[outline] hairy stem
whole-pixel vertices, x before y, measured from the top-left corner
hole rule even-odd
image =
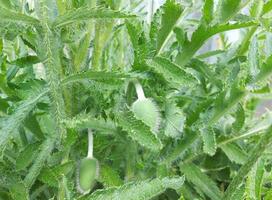
[[[93,158],[93,133],[91,129],[88,129],[88,151],[87,158]]]

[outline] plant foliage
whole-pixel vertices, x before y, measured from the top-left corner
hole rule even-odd
[[[272,0],[164,0],[155,11],[155,1],[135,0],[131,1],[119,0],[0,0],[0,199],[13,200],[57,199],[62,200],[199,200],[272,200],[271,165],[272,124],[271,105],[272,45],[271,25]],[[233,40],[231,36],[234,30],[240,35]]]

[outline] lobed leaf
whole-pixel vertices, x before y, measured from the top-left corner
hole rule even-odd
[[[142,199],[149,200],[155,197],[164,192],[167,188],[178,189],[181,187],[184,181],[184,177],[181,177],[171,178],[166,177],[161,179],[159,178],[155,178],[157,179],[143,181],[135,182],[128,183],[120,187],[114,187],[103,190],[98,190],[92,194],[91,195],[80,198],[80,200],[124,200],[122,199],[131,200],[137,200]]]
[[[161,52],[162,49],[166,43],[170,34],[174,28],[182,14],[183,10],[180,4],[175,3],[175,1],[173,0],[167,0],[163,6],[162,5],[161,12],[162,12],[161,21],[160,27],[158,31],[156,43],[156,49],[157,53]]]
[[[220,145],[220,147],[230,160],[238,164],[243,164],[245,163],[247,159],[247,155],[237,144],[233,143],[226,143],[228,144],[224,144]]]
[[[141,145],[153,151],[158,151],[162,148],[162,144],[158,137],[152,132],[151,133],[150,127],[149,127],[140,120],[139,120],[135,118],[133,113],[131,112],[124,112],[118,116],[118,120],[122,129],[126,131],[130,137]]]
[[[80,22],[92,19],[111,19],[130,18],[131,18],[136,16],[131,14],[126,14],[122,12],[104,8],[94,8],[85,7],[70,11],[64,14],[57,17],[53,24],[56,27],[60,27],[71,24],[71,23]]]
[[[198,189],[200,190],[211,199],[213,200],[217,200],[222,198],[222,194],[219,189],[216,185],[214,181],[210,179],[207,175],[202,172],[201,171],[196,165],[192,164],[183,164],[179,167],[181,167],[181,171],[185,174],[186,180],[187,180],[197,186]]]

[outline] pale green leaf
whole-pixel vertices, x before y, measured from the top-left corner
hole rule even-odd
[[[54,148],[55,143],[55,139],[51,138],[50,138],[46,140],[41,144],[40,151],[37,156],[33,164],[29,170],[24,180],[24,182],[27,188],[30,189],[33,184],[35,183],[36,179],[44,166],[44,164],[48,157],[50,155]]]
[[[155,58],[151,60],[147,60],[147,64],[156,72],[162,75],[169,83],[170,84],[174,86],[179,87],[179,85],[185,86],[189,86],[196,80],[190,73],[186,71],[186,69],[179,66],[173,63],[169,60],[165,58],[161,57],[155,57]]]
[[[62,15],[58,16],[54,22],[54,26],[56,27],[60,27],[62,26],[72,24],[70,23],[80,22],[92,19],[113,19],[128,18],[135,17],[135,15],[127,14],[123,13],[119,11],[115,11],[110,9],[102,8],[94,8],[85,7],[70,11]]]
[[[108,187],[119,186],[123,184],[123,182],[119,175],[118,171],[117,171],[111,167],[107,165],[102,165],[100,171],[100,180],[103,184],[104,186]]]
[[[241,0],[223,0],[219,1],[216,12],[216,18],[215,16],[216,22],[223,23],[227,21],[233,17],[239,10],[241,5]]]
[[[163,179],[158,178],[151,180],[135,182],[128,183],[120,187],[116,187],[110,188],[103,190],[98,190],[92,194],[88,196],[84,196],[83,198],[80,198],[80,200],[137,200],[141,199],[150,200],[155,197],[164,192],[167,188],[176,189],[176,190],[182,187],[184,181],[184,177],[170,178],[165,177],[167,178],[161,178]]]
[[[39,173],[38,179],[44,183],[53,187],[58,187],[58,185],[59,181],[62,176],[65,176],[75,168],[75,163],[71,161],[64,163],[63,164],[52,167],[47,167],[41,170],[40,175]]]
[[[39,24],[39,20],[30,16],[24,14],[18,13],[2,7],[0,7],[0,22],[13,23],[19,24],[20,25],[21,23],[31,25],[37,25]]]
[[[97,119],[87,114],[80,114],[74,117],[75,118],[63,120],[63,123],[69,128],[76,128],[80,129],[89,128],[104,132],[110,134],[116,133],[117,129],[114,123],[110,120],[104,121],[106,120],[101,119]]]
[[[173,0],[167,0],[163,6],[162,7],[162,12],[160,28],[159,27],[157,38],[157,42],[156,49],[158,53],[160,52],[166,43],[170,34],[177,23],[181,15],[183,10],[180,4],[175,3],[175,1]]]
[[[31,164],[35,158],[38,152],[39,143],[34,143],[26,146],[24,150],[21,152],[20,153],[16,160],[16,169],[19,170],[23,170]]]
[[[192,164],[182,164],[181,167],[181,171],[185,174],[186,180],[187,180],[197,186],[199,190],[200,190],[211,199],[214,200],[218,200],[222,198],[222,194],[217,186],[213,180],[211,179],[199,169],[196,165]]]
[[[198,27],[198,29],[194,32],[192,36],[191,41],[186,40],[183,45],[182,50],[176,57],[176,58],[175,62],[180,65],[182,66],[186,65],[195,54],[199,48],[203,46],[207,39],[216,34],[227,31],[232,30],[244,28],[252,26],[257,25],[257,23],[253,21],[248,21],[250,22],[237,22],[232,24],[228,23],[213,25],[214,26],[209,26],[202,24]]]
[[[271,145],[272,141],[271,133],[272,129],[272,127],[269,127],[265,133],[262,136],[259,141],[249,155],[247,160],[243,166],[241,167],[237,173],[237,175],[233,178],[224,195],[223,200],[231,200],[233,195],[237,189],[241,184],[244,180],[244,179],[256,163],[258,160],[263,154],[266,149]]]
[[[214,155],[216,152],[217,146],[215,134],[213,130],[213,128],[209,127],[207,128],[201,128],[200,130],[200,134],[202,138],[203,142],[203,148],[204,152],[209,154],[210,155]]]
[[[153,151],[158,151],[162,148],[162,144],[158,137],[152,131],[151,133],[150,127],[149,127],[142,122],[142,121],[135,118],[133,113],[131,112],[124,112],[124,113],[118,115],[119,122],[122,129],[126,131],[131,138],[136,141],[141,145]]]
[[[185,117],[182,113],[179,108],[178,109],[174,103],[172,103],[168,102],[165,107],[165,114],[166,122],[165,131],[165,135],[173,138],[177,138],[180,137],[183,132],[184,125],[185,121]]]
[[[21,182],[17,183],[11,186],[10,191],[10,193],[13,199],[16,200],[29,200],[29,196],[28,191],[24,184]]]
[[[243,164],[245,163],[247,159],[247,155],[239,146],[234,143],[229,143],[221,145],[220,146],[220,147],[231,161],[232,161],[239,164]]]

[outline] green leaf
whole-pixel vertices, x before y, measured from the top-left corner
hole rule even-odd
[[[247,155],[239,146],[234,143],[226,143],[228,144],[224,144],[220,145],[220,147],[231,161],[232,161],[239,164],[243,164],[245,163],[247,159]]]
[[[40,61],[38,57],[36,56],[24,56],[26,57],[22,57],[17,59],[10,62],[13,65],[15,65],[22,68],[25,67],[27,67],[34,64],[40,63]]]
[[[215,104],[214,113],[210,120],[209,121],[209,125],[211,125],[215,123],[225,114],[233,108],[241,99],[245,97],[246,93],[242,88],[236,88],[238,87],[234,84],[230,90],[229,92],[229,96],[227,98],[226,96],[226,92],[224,91],[219,95],[215,101]]]
[[[32,88],[33,90],[27,99],[20,102],[18,106],[16,107],[15,112],[11,115],[8,116],[1,121],[0,122],[0,123],[4,124],[0,127],[0,149],[4,150],[3,149],[7,144],[10,138],[17,130],[21,125],[26,118],[40,100],[43,96],[44,97],[48,90],[43,88]]]
[[[37,156],[33,164],[29,170],[24,180],[24,182],[27,188],[30,189],[33,184],[35,183],[36,179],[44,166],[44,164],[50,154],[53,150],[54,149],[55,139],[51,138],[50,138],[46,140],[41,145],[40,151]]]
[[[179,27],[175,27],[174,30],[173,30],[176,36],[176,38],[180,46],[182,46],[184,43],[186,39],[186,35],[185,31],[181,28]]]
[[[223,23],[227,21],[233,17],[240,9],[241,4],[241,0],[223,0],[219,1],[219,6],[218,4],[215,16],[216,22],[221,23]]]
[[[222,24],[217,24],[212,26],[208,26],[204,24],[201,24],[198,28],[193,34],[191,40],[191,41],[186,40],[183,45],[182,50],[176,57],[176,58],[175,62],[181,66],[182,66],[186,65],[195,54],[198,50],[206,41],[208,39],[212,36],[219,33],[231,30],[239,29],[257,25],[257,23],[253,21],[250,21],[246,22],[237,22],[232,24],[228,23]]]
[[[269,0],[264,4],[263,8],[262,15],[264,15],[268,13],[272,10],[272,1],[270,0]]]
[[[263,155],[265,150],[271,145],[272,141],[271,133],[272,129],[271,125],[262,136],[259,141],[249,155],[247,160],[243,166],[241,167],[237,173],[237,175],[233,178],[224,195],[223,200],[231,200],[233,195],[239,186],[244,180],[244,179],[256,163],[261,156]]]
[[[272,62],[272,55],[268,57],[266,61],[262,66],[260,69],[260,71],[258,75],[256,77],[253,82],[258,83],[256,82],[261,82],[266,81],[267,78],[272,74],[272,70],[271,66]]]
[[[259,18],[262,14],[264,5],[264,1],[262,0],[253,0],[252,3],[251,7],[250,8],[250,15],[256,18]]]
[[[69,128],[78,128],[80,129],[89,128],[104,132],[110,134],[116,133],[117,129],[114,123],[110,120],[104,121],[106,120],[101,119],[97,119],[87,114],[80,114],[71,119],[67,119],[62,122]]]
[[[75,165],[76,164],[72,161],[68,161],[70,162],[63,163],[63,164],[52,167],[47,167],[41,170],[40,175],[39,173],[38,179],[44,183],[52,187],[58,187],[59,185],[59,181],[62,176],[65,176],[74,169]]]
[[[110,188],[103,190],[98,190],[92,194],[91,195],[80,198],[80,200],[124,200],[122,199],[131,200],[137,200],[141,199],[150,200],[155,197],[164,192],[167,188],[171,188],[176,190],[180,188],[182,185],[184,181],[184,177],[170,178],[166,177],[161,179],[160,178],[156,178],[156,179],[137,182],[134,182],[128,183],[120,187],[116,187]]]
[[[214,0],[205,0],[205,3],[203,9],[203,19],[204,19],[206,23],[210,23],[213,19],[213,14],[214,4]]]
[[[24,150],[21,152],[20,153],[16,160],[16,169],[19,170],[23,170],[25,169],[32,163],[36,156],[38,152],[39,148],[39,143],[34,143],[26,146]]]
[[[211,199],[214,200],[218,200],[222,198],[222,194],[219,189],[214,182],[195,165],[193,164],[183,164],[179,167],[181,167],[181,171],[185,174],[186,180],[187,180],[197,186],[198,189],[200,190]]]
[[[71,23],[80,22],[92,19],[111,19],[130,18],[135,17],[135,15],[130,14],[126,14],[122,12],[104,8],[94,8],[85,7],[81,8],[74,10],[68,12],[63,15],[58,16],[54,22],[54,24],[52,24],[56,27],[59,27],[71,24]]]
[[[130,77],[130,76],[124,74],[120,74],[112,72],[105,72],[101,71],[97,72],[93,71],[87,71],[85,72],[80,73],[72,75],[71,75],[67,77],[62,80],[62,85],[65,85],[86,80],[94,80],[101,81],[106,80],[110,81],[123,80]]]
[[[185,151],[189,149],[192,144],[198,139],[198,134],[191,132],[185,132],[185,136],[179,141],[173,150],[164,157],[164,163],[169,163],[173,162],[181,157]]]
[[[236,131],[236,132],[241,130],[243,128],[245,121],[246,115],[245,117],[245,112],[241,104],[239,104],[238,103],[237,108],[235,115],[235,121],[232,125],[234,131]]]
[[[10,191],[11,195],[14,200],[29,200],[29,195],[27,189],[23,183],[17,183],[13,185],[12,185],[10,189]]]
[[[265,159],[260,158],[259,160],[251,170],[249,174],[248,175],[246,185],[246,192],[248,199],[252,199],[261,200],[262,198],[262,193],[261,193],[264,176],[265,171],[264,160]]]
[[[39,20],[32,17],[28,16],[24,14],[18,13],[2,7],[0,7],[0,22],[11,23],[15,23],[19,25],[22,23],[24,24],[31,25],[37,25],[39,24]]]
[[[210,127],[208,128],[201,128],[200,131],[200,135],[202,136],[203,144],[203,148],[204,152],[209,154],[210,155],[214,155],[216,152],[217,146],[215,134],[213,130],[214,129]]]
[[[160,27],[158,31],[156,49],[157,53],[160,53],[162,50],[167,41],[170,34],[174,28],[178,21],[183,11],[183,10],[180,4],[175,3],[175,1],[173,0],[167,0],[161,9],[162,12],[161,21]]]
[[[174,138],[179,138],[183,132],[184,125],[185,121],[185,117],[181,111],[177,108],[175,104],[171,102],[172,103],[168,102],[167,104],[166,102],[165,112],[166,124],[164,133],[166,134],[164,135]]]
[[[257,36],[254,36],[252,40],[249,49],[248,60],[249,64],[249,68],[250,76],[254,79],[257,75],[259,72],[259,60],[260,60],[259,56],[259,52],[258,48],[259,48]]]
[[[155,57],[155,58],[151,60],[147,60],[147,63],[149,67],[150,67],[156,72],[160,74],[172,85],[179,88],[180,86],[178,85],[187,86],[191,86],[194,81],[195,83],[195,79],[188,71],[187,73],[186,69],[179,66],[173,63],[169,60],[165,58],[161,57]]]
[[[100,180],[106,188],[107,187],[121,186],[123,183],[122,179],[121,179],[119,174],[118,171],[117,171],[108,165],[102,165],[100,171]]]
[[[44,135],[41,129],[38,121],[36,117],[37,116],[32,115],[30,116],[29,116],[25,119],[24,123],[25,127],[29,130],[40,140],[44,139]]]
[[[149,127],[142,122],[142,121],[135,118],[133,113],[131,112],[126,112],[119,114],[118,119],[118,120],[122,129],[126,131],[130,137],[141,145],[153,151],[158,151],[162,148],[162,144],[158,137],[152,132],[151,133],[150,127]]]

